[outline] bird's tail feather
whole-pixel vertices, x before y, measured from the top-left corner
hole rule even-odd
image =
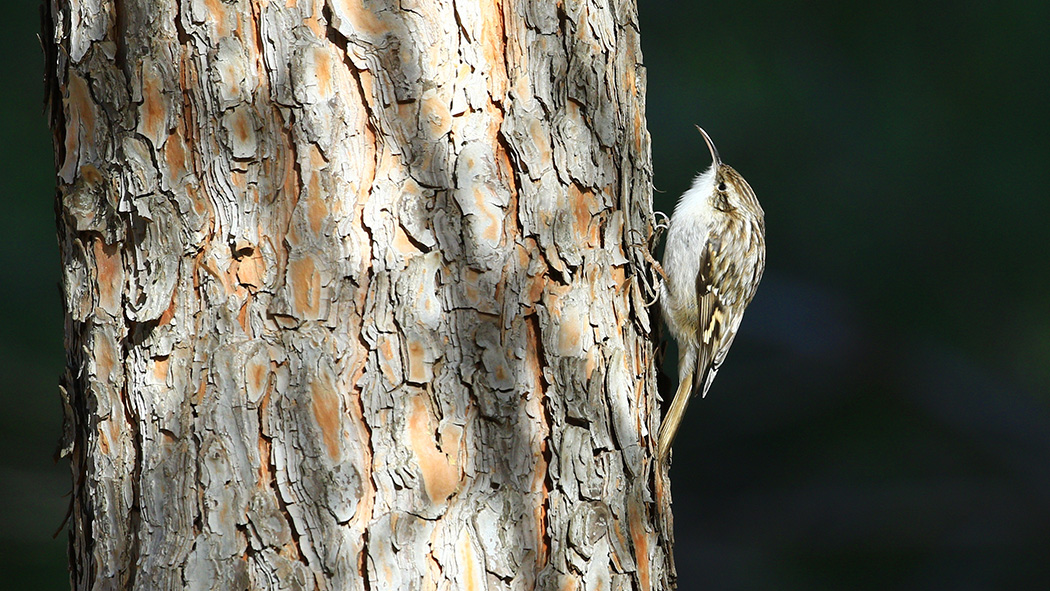
[[[689,374],[686,379],[681,380],[671,405],[666,415],[663,419],[659,433],[658,442],[659,462],[667,461],[671,446],[684,416],[687,407],[692,397],[692,390],[693,374]]]

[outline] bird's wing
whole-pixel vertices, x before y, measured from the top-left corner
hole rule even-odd
[[[726,308],[718,286],[719,267],[718,258],[721,248],[721,239],[713,238],[706,243],[701,255],[701,262],[696,282],[698,318],[698,332],[697,336],[698,348],[692,395],[705,396],[724,358],[732,337],[728,330]]]

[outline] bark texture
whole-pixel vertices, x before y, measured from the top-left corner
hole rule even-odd
[[[657,425],[655,371],[642,283],[643,259],[628,246],[651,231],[650,163],[636,7],[631,0],[150,0],[47,0],[45,23],[49,103],[55,140],[68,359],[63,385],[74,486],[70,555],[75,589],[489,589],[669,589],[673,580],[663,475],[655,473],[652,450]]]

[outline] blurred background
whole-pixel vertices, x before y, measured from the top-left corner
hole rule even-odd
[[[751,183],[767,212],[768,262],[765,277],[734,346],[706,399],[693,404],[676,443],[672,470],[679,574],[681,590],[858,589],[935,590],[1050,589],[1050,228],[1050,75],[1050,2],[845,2],[825,0],[690,2],[639,0],[640,20],[648,84],[648,123],[652,136],[657,208],[669,213],[695,173],[711,162],[694,122],[710,132],[723,158]]]
[[[725,160],[739,170],[756,190],[767,212],[768,268],[737,341],[707,399],[693,405],[675,447],[673,477],[680,589],[818,589],[1050,589],[1050,248],[1050,75],[1050,2],[884,2],[867,5],[825,0],[708,2],[638,1],[648,76],[648,122],[652,134],[657,208],[670,213],[678,196],[711,160],[694,124],[707,128]],[[64,531],[56,538],[68,505],[68,466],[51,461],[62,423],[56,385],[62,365],[62,324],[50,138],[43,111],[37,2],[13,2],[0,26],[0,113],[4,216],[0,216],[0,310],[7,310],[0,340],[0,589],[67,589]]]
[[[0,160],[0,201],[4,210],[0,218],[0,308],[6,316],[0,328],[0,589],[55,590],[70,589],[65,552],[67,536],[64,528],[55,538],[68,508],[71,483],[68,461],[53,462],[61,430],[62,414],[57,383],[64,363],[62,305],[59,286],[60,272],[54,212],[55,178],[51,136],[43,110],[43,55],[37,35],[40,30],[39,0],[21,0],[5,3],[5,17],[0,20]]]

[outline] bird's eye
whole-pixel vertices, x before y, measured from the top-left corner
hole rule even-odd
[[[725,191],[726,189],[727,188],[725,183],[724,182],[720,182],[718,185],[718,190],[721,191]]]

